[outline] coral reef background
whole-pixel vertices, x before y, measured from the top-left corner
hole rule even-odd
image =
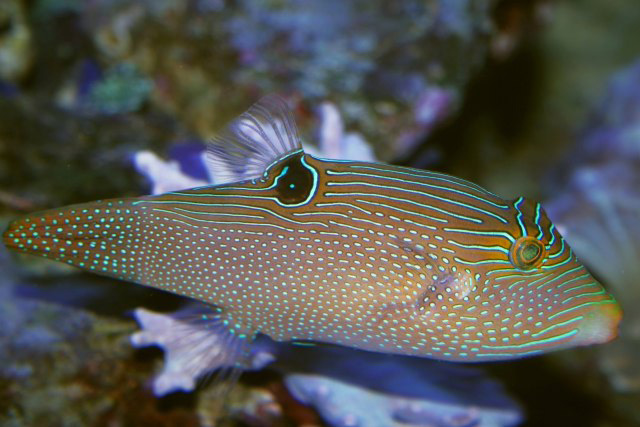
[[[169,171],[182,183],[201,183],[209,179],[199,156],[208,137],[265,93],[278,92],[294,104],[306,145],[332,157],[360,156],[451,173],[481,184],[506,199],[521,195],[539,199],[585,263],[620,300],[625,310],[620,339],[612,344],[486,367],[479,380],[501,382],[489,392],[514,416],[496,425],[510,425],[522,414],[522,425],[632,426],[640,424],[640,263],[640,48],[635,34],[640,11],[632,0],[565,2],[549,0],[448,0],[388,2],[381,0],[285,0],[279,1],[177,0],[3,0],[0,4],[0,226],[21,213],[95,199],[147,193]],[[137,306],[166,313],[182,306],[186,301],[163,293],[84,274],[44,260],[12,256],[0,247],[0,425],[167,425],[211,425],[214,390],[204,384],[194,393],[175,393],[159,399],[152,394],[151,379],[163,361],[160,350],[132,348],[128,337],[137,330],[132,314]],[[294,351],[275,367],[245,375],[230,397],[230,425],[347,425],[383,397],[359,383],[359,389],[326,375],[287,374],[286,361],[310,357]],[[379,416],[414,425],[474,425],[474,418],[448,418],[436,409],[414,412],[393,408]],[[361,404],[331,412],[332,405],[355,392]],[[454,390],[435,395],[472,407],[485,401],[459,398]],[[317,394],[314,387],[330,391],[331,399]],[[448,390],[436,381],[433,389]]]

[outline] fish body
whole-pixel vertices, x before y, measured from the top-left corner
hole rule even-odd
[[[377,163],[338,161],[313,157],[301,149],[295,125],[282,101],[268,97],[237,119],[213,145],[213,163],[228,172],[227,183],[153,196],[97,201],[33,214],[14,221],[3,235],[5,244],[14,250],[44,256],[100,274],[162,289],[199,300],[219,308],[221,322],[231,335],[250,341],[259,331],[278,341],[315,341],[345,345],[367,350],[459,361],[484,361],[520,357],[556,349],[607,341],[613,338],[622,312],[615,301],[578,260],[539,204],[520,198],[509,202],[470,182],[444,174]]]

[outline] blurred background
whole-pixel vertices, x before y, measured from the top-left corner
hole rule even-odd
[[[208,138],[263,95],[277,92],[292,105],[307,148],[326,157],[369,159],[446,172],[475,182],[507,199],[522,195],[539,200],[584,263],[619,300],[625,312],[619,340],[603,346],[566,351],[537,358],[478,367],[437,380],[397,381],[392,390],[371,390],[371,385],[343,373],[358,368],[374,377],[382,363],[391,365],[390,378],[429,369],[404,358],[377,360],[356,352],[339,355],[306,349],[281,350],[281,361],[303,359],[325,367],[341,357],[348,368],[329,374],[319,368],[314,377],[295,376],[287,366],[246,374],[230,397],[229,426],[368,426],[372,425],[471,426],[481,425],[570,426],[640,426],[640,47],[637,34],[640,12],[634,0],[568,2],[557,0],[351,0],[0,0],[0,226],[26,212],[108,197],[133,196],[212,180],[200,159]],[[89,275],[38,258],[13,256],[0,247],[0,425],[213,426],[212,395],[205,382],[195,391],[154,396],[149,383],[162,364],[160,349],[133,349],[128,339],[137,329],[131,310],[141,306],[166,313],[180,307],[185,301],[156,291]],[[383,408],[374,422],[367,418],[372,407]]]

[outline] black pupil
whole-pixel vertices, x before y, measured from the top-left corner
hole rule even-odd
[[[278,193],[277,196],[281,203],[286,204],[295,204],[303,202],[308,196],[313,186],[313,177],[311,172],[302,164],[302,153],[284,161],[281,168],[276,189]]]

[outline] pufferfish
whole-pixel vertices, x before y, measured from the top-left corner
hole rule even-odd
[[[5,245],[13,250],[42,256],[99,274],[168,291],[209,304],[212,312],[199,317],[200,324],[226,344],[223,360],[208,359],[217,364],[240,362],[258,333],[279,341],[330,343],[372,351],[464,362],[492,361],[534,355],[553,350],[608,341],[615,337],[621,314],[620,306],[581,264],[539,204],[523,197],[507,201],[471,182],[445,174],[384,164],[316,158],[303,150],[292,114],[282,99],[268,95],[236,119],[210,144],[210,163],[223,183],[153,196],[96,201],[30,214],[11,223],[3,236]]]

